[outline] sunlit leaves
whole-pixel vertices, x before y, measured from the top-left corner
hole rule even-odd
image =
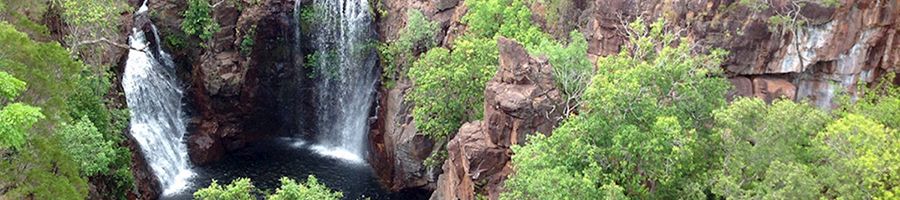
[[[39,120],[44,118],[40,108],[34,107],[21,103],[14,103],[4,106],[0,112],[0,148],[9,148],[16,149],[22,147],[25,142],[28,130]]]
[[[213,180],[210,186],[196,191],[193,195],[195,199],[204,200],[247,200],[256,199],[252,196],[251,191],[255,188],[251,183],[250,179],[246,178],[239,178],[226,185],[220,185],[217,180]]]
[[[188,0],[188,6],[182,16],[184,17],[181,27],[184,32],[189,35],[195,35],[204,40],[210,40],[214,34],[219,31],[220,27],[218,23],[212,17],[212,5],[210,5],[209,0]]]
[[[540,181],[546,174],[588,181],[582,184],[599,192],[603,188],[613,191],[620,186],[622,194],[636,198],[670,198],[681,197],[704,198],[705,168],[716,159],[710,159],[712,147],[700,145],[712,140],[708,124],[712,123],[711,111],[725,105],[723,98],[728,85],[716,69],[725,55],[718,50],[708,54],[695,54],[690,47],[691,43],[665,31],[661,20],[648,27],[640,23],[631,23],[632,33],[629,43],[620,54],[603,58],[597,61],[598,73],[593,78],[583,98],[585,105],[579,114],[566,121],[549,138],[533,137],[528,145],[514,148],[513,165],[516,172],[507,182],[508,194],[511,199],[541,199],[556,192],[569,190],[557,184],[549,184]],[[607,194],[600,196],[590,195],[573,198],[613,198]]]
[[[335,200],[343,198],[343,194],[340,192],[333,191],[323,184],[319,183],[314,176],[310,175],[305,183],[298,183],[292,179],[285,177],[280,178],[281,185],[274,193],[266,196],[266,199],[273,200]],[[256,199],[255,194],[260,192],[252,184],[250,179],[246,178],[239,178],[226,185],[221,185],[214,179],[209,187],[201,189],[193,194],[195,199],[206,200],[247,200]]]
[[[80,166],[82,173],[89,176],[109,171],[109,165],[113,160],[116,154],[112,141],[104,139],[103,135],[86,116],[78,120],[73,124],[63,123],[57,130],[57,135],[64,141],[63,146],[66,150]]]
[[[292,179],[285,177],[280,178],[281,186],[274,194],[267,196],[267,199],[272,200],[335,200],[343,198],[343,193],[333,191],[324,185],[318,182],[318,181],[314,176],[309,175],[305,184],[299,184]]]

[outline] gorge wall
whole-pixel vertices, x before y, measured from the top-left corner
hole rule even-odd
[[[808,101],[822,108],[834,108],[836,94],[842,90],[855,94],[857,83],[871,84],[888,71],[900,71],[900,40],[894,40],[900,25],[900,4],[896,1],[841,1],[841,6],[831,8],[812,4],[799,8],[798,12],[807,22],[799,28],[782,30],[770,29],[769,18],[790,9],[789,0],[775,0],[768,8],[758,11],[740,5],[733,0],[669,1],[653,0],[649,1],[617,0],[604,1],[574,0],[568,6],[553,10],[560,17],[550,22],[547,14],[554,8],[538,3],[532,5],[532,19],[546,31],[562,38],[575,28],[585,35],[589,43],[589,56],[594,60],[599,57],[617,53],[627,39],[625,25],[636,18],[648,19],[665,18],[671,28],[701,45],[725,49],[730,53],[723,67],[734,87],[727,98],[731,99],[737,96],[755,97],[770,101],[779,98]],[[493,166],[471,166],[462,155],[469,159],[474,155],[496,154],[496,148],[462,148],[474,146],[491,147],[498,138],[487,139],[472,133],[491,132],[480,125],[486,122],[475,122],[464,125],[456,137],[449,141],[450,157],[442,169],[425,167],[422,163],[440,142],[432,141],[416,131],[411,114],[412,105],[404,100],[410,86],[409,80],[400,79],[394,87],[382,87],[378,93],[377,118],[369,137],[373,145],[371,163],[377,173],[391,189],[416,188],[437,189],[435,197],[471,199],[474,191],[485,192],[492,198],[496,197],[490,182],[509,173],[502,170],[480,170],[485,169],[502,169],[506,162],[491,162]],[[377,19],[380,40],[387,41],[396,38],[406,22],[404,12],[416,8],[441,27],[434,39],[441,46],[447,46],[466,29],[460,20],[466,11],[464,0],[402,0],[397,1],[381,1],[379,5],[387,14]],[[488,181],[490,186],[471,189],[471,177]],[[474,170],[481,174],[466,177],[465,173]],[[460,177],[452,181],[445,181],[448,176]],[[443,173],[440,184],[436,176]],[[900,77],[893,82],[900,83]],[[485,113],[486,121],[490,115]]]
[[[871,83],[886,72],[900,70],[900,39],[894,39],[900,26],[900,3],[893,1],[842,0],[842,6],[834,8],[811,5],[801,8],[799,14],[808,19],[808,23],[795,31],[770,31],[768,18],[786,10],[788,0],[775,0],[769,8],[757,11],[737,5],[737,0],[664,1],[660,0],[572,0],[570,6],[551,11],[558,13],[559,19],[548,20],[551,7],[539,3],[532,5],[532,19],[553,35],[562,37],[574,29],[581,31],[589,42],[589,53],[593,58],[617,53],[626,40],[624,24],[639,17],[644,19],[665,18],[673,29],[705,46],[722,48],[731,52],[723,68],[735,87],[729,96],[752,96],[770,100],[781,97],[799,100],[807,99],[821,107],[830,108],[836,91],[845,90],[853,92],[858,83]],[[180,26],[186,2],[181,0],[150,0],[151,17],[160,29],[164,46],[171,51],[177,63],[180,78],[184,83],[191,120],[187,142],[191,159],[196,165],[220,160],[228,151],[240,148],[249,141],[291,132],[311,137],[315,129],[316,90],[302,65],[306,49],[293,46],[304,46],[303,36],[295,36],[294,0],[242,0],[217,4],[212,13],[221,28],[210,41],[200,41],[183,33]],[[474,179],[496,181],[504,178],[509,145],[521,140],[506,134],[491,135],[490,113],[485,113],[485,121],[469,123],[461,129],[457,137],[450,140],[450,160],[441,167],[426,167],[423,162],[441,142],[432,141],[416,131],[410,112],[413,105],[404,100],[410,86],[409,80],[397,80],[395,87],[378,87],[374,118],[369,138],[371,142],[370,163],[390,189],[422,188],[441,191],[459,197],[484,188],[461,191],[449,191],[446,184],[438,184],[441,173],[445,177],[455,175],[461,180],[473,169],[487,169]],[[441,27],[434,39],[441,46],[447,46],[466,29],[460,18],[466,14],[465,0],[378,0],[375,24],[380,42],[396,38],[405,24],[406,10],[418,9]],[[469,167],[462,155],[496,155],[502,155],[489,166]],[[485,95],[501,103],[514,97]],[[151,195],[152,185],[140,191]],[[146,173],[138,178],[153,182]],[[245,40],[253,40],[253,45],[247,48]]]
[[[182,14],[186,8],[186,2],[173,0],[150,1],[151,16],[158,25],[165,44],[172,51],[178,66],[179,74],[186,84],[186,100],[191,118],[187,142],[192,163],[201,165],[219,160],[229,151],[243,147],[248,141],[290,132],[308,134],[314,128],[312,124],[297,124],[305,119],[314,119],[312,83],[304,78],[307,73],[303,67],[295,67],[296,63],[302,63],[302,54],[290,44],[298,42],[294,32],[294,0],[224,1],[214,5],[211,15],[221,28],[208,42],[186,35],[181,30]]]

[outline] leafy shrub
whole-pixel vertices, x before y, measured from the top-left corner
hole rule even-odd
[[[829,124],[825,131],[819,134],[815,138],[817,149],[823,153],[825,160],[823,167],[821,180],[828,186],[827,194],[829,198],[838,198],[875,197],[875,199],[894,199],[900,197],[900,165],[896,165],[900,162],[900,131],[886,127],[875,120],[856,114],[850,114]]]
[[[195,199],[204,200],[250,200],[255,199],[251,193],[254,189],[254,187],[250,181],[250,179],[244,178],[240,178],[233,180],[230,184],[223,186],[224,185],[219,185],[217,181],[213,180],[210,186],[196,191],[193,195]]]
[[[480,119],[483,112],[483,91],[487,83],[496,71],[498,51],[496,45],[496,41],[492,39],[468,38],[461,38],[455,42],[453,51],[443,48],[435,48],[429,51],[413,64],[409,71],[409,75],[415,86],[405,98],[416,105],[412,112],[418,132],[437,140],[448,138],[460,127],[463,122]]]
[[[318,182],[318,181],[314,176],[309,175],[305,184],[299,184],[295,181],[289,178],[283,177],[280,179],[281,185],[274,194],[267,196],[267,199],[272,200],[334,200],[341,199],[344,195],[340,192],[336,192],[332,191],[324,185]]]
[[[314,176],[309,175],[305,184],[299,184],[292,179],[285,177],[280,178],[281,185],[274,193],[266,196],[266,199],[275,200],[337,200],[343,197],[343,193],[333,191],[319,182]],[[219,184],[215,179],[209,187],[201,189],[194,193],[194,198],[202,200],[245,200],[256,199],[253,194],[258,192],[249,179],[245,178],[239,178],[224,186]]]
[[[608,191],[621,191],[627,196],[637,198],[672,198],[703,199],[707,168],[714,160],[708,158],[712,149],[703,145],[712,140],[708,126],[712,121],[711,111],[724,105],[724,95],[729,86],[720,73],[719,65],[725,57],[722,51],[714,51],[709,54],[695,54],[690,48],[691,42],[664,31],[664,24],[661,20],[653,23],[648,30],[639,20],[630,25],[636,35],[630,36],[630,42],[619,54],[599,59],[597,63],[600,72],[593,78],[584,96],[585,105],[581,113],[567,120],[548,138],[532,137],[527,145],[513,148],[514,154],[512,160],[515,173],[506,183],[508,191],[503,197],[509,199],[540,199],[558,197],[560,192],[569,191],[568,185],[584,185],[583,193],[578,193],[574,198],[597,199],[616,192],[597,193],[604,187]],[[540,184],[543,174],[552,174],[582,181],[576,184]],[[610,189],[620,187],[625,190]]]
[[[553,42],[545,42],[530,51],[547,55],[553,68],[554,79],[563,96],[564,101],[563,116],[568,116],[575,113],[582,104],[581,98],[587,88],[591,79],[595,73],[593,64],[588,60],[587,55],[588,44],[583,35],[577,31],[571,31],[570,36],[571,41],[568,45],[564,45]]]
[[[104,138],[103,133],[98,130],[91,121],[85,116],[73,124],[63,123],[57,130],[57,135],[64,141],[63,146],[66,150],[80,166],[80,169],[83,174],[90,176],[101,173],[107,173],[109,170],[109,166],[113,161],[116,155],[113,142]]]
[[[181,25],[182,30],[189,35],[194,35],[199,37],[203,40],[210,40],[214,34],[219,31],[220,28],[218,23],[212,17],[212,6],[210,5],[208,0],[187,0],[187,8],[183,14],[184,18]]]
[[[779,100],[768,106],[761,99],[738,99],[728,107],[714,112],[717,130],[717,134],[721,139],[721,149],[723,150],[722,169],[715,172],[713,179],[712,193],[731,199],[787,198],[802,199],[815,199],[820,188],[815,178],[813,162],[816,158],[810,148],[812,136],[823,130],[825,125],[831,120],[828,114],[808,104],[800,104],[787,100]]]
[[[379,46],[379,52],[384,67],[383,74],[383,80],[390,86],[393,80],[399,80],[397,76],[405,74],[406,68],[414,59],[417,50],[429,49],[435,45],[434,37],[438,28],[438,23],[429,21],[419,10],[411,9],[407,13],[407,24],[399,33],[399,38]]]

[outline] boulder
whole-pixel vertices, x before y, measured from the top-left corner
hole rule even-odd
[[[784,98],[785,99],[794,100],[796,93],[796,86],[790,82],[786,80],[781,78],[769,77],[757,77],[753,79],[753,84],[754,88],[753,95],[758,98],[762,99],[768,103],[770,103],[776,99]]]
[[[495,76],[488,82],[485,92],[485,102],[484,121],[477,121],[464,124],[448,144],[448,157],[443,166],[444,173],[438,179],[438,187],[430,199],[475,199],[476,194],[484,194],[490,199],[499,199],[503,183],[511,172],[510,160],[512,155],[511,146],[525,144],[526,136],[538,133],[549,135],[561,119],[560,106],[562,101],[552,75],[552,68],[546,58],[529,56],[522,45],[501,37],[498,42],[500,54],[500,68]]]

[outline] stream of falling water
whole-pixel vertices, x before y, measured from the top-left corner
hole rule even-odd
[[[144,156],[152,170],[159,180],[163,189],[164,195],[180,191],[188,185],[188,180],[193,174],[187,158],[187,148],[183,141],[186,130],[181,100],[183,95],[174,72],[174,65],[170,56],[163,51],[158,45],[150,46],[146,39],[144,32],[135,26],[129,39],[131,49],[129,53],[122,82],[131,116],[130,127],[131,134],[142,150]],[[147,14],[146,0],[143,5],[134,16]],[[159,36],[155,27],[151,25],[154,37],[159,45]]]
[[[374,95],[375,84],[377,76],[375,72],[375,51],[369,44],[373,34],[371,26],[373,20],[367,0],[315,0],[312,4],[316,10],[317,28],[314,33],[313,45],[317,52],[314,59],[316,66],[316,84],[318,96],[317,113],[318,144],[311,148],[322,155],[338,158],[352,162],[363,163],[366,151],[366,145],[365,141],[368,130],[368,118]],[[295,11],[299,12],[303,9],[298,7]]]

